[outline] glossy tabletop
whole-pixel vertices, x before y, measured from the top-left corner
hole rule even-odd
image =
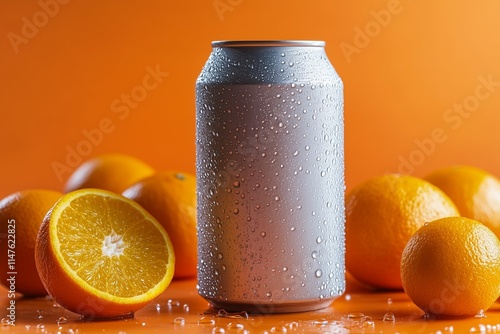
[[[500,333],[500,302],[496,302],[483,316],[464,318],[446,318],[426,317],[408,298],[404,292],[386,291],[374,291],[359,284],[348,277],[348,285],[346,293],[327,308],[318,311],[286,314],[264,315],[218,311],[211,308],[208,303],[196,293],[196,280],[173,281],[166,291],[152,303],[137,312],[133,318],[117,320],[97,321],[82,321],[80,316],[68,311],[56,304],[49,298],[26,299],[19,296],[15,299],[10,299],[6,289],[0,290],[2,325],[0,329],[1,333],[115,333],[119,334],[134,333],[166,333],[183,331],[189,333],[384,333]],[[15,326],[7,325],[5,317],[9,312],[15,314]],[[15,300],[15,312],[8,311],[11,300]]]

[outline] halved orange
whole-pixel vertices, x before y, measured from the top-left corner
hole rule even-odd
[[[69,310],[82,315],[88,319],[130,316],[137,310],[149,303],[166,289],[173,277],[175,264],[175,258],[172,244],[167,233],[154,217],[135,202],[120,195],[103,190],[93,189],[82,189],[65,194],[47,214],[40,228],[35,248],[35,256],[37,268],[41,280],[50,296],[58,303]]]

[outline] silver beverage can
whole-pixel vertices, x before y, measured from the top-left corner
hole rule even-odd
[[[217,41],[212,43],[212,52],[196,82],[196,147],[198,258],[198,293],[215,307],[227,310],[266,313],[277,313],[307,311],[326,307],[345,291],[345,252],[343,83],[326,56],[323,41]]]

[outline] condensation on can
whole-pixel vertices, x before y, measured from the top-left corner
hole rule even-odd
[[[309,311],[326,307],[345,291],[345,249],[343,83],[327,58],[322,41],[220,41],[212,43],[212,52],[196,82],[196,150],[198,249],[198,293],[215,307],[229,310],[268,313]]]

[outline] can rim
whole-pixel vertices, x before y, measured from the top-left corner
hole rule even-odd
[[[326,43],[320,40],[220,40],[212,42],[212,47],[258,47],[260,46],[271,47],[300,46],[305,47],[324,47]]]

